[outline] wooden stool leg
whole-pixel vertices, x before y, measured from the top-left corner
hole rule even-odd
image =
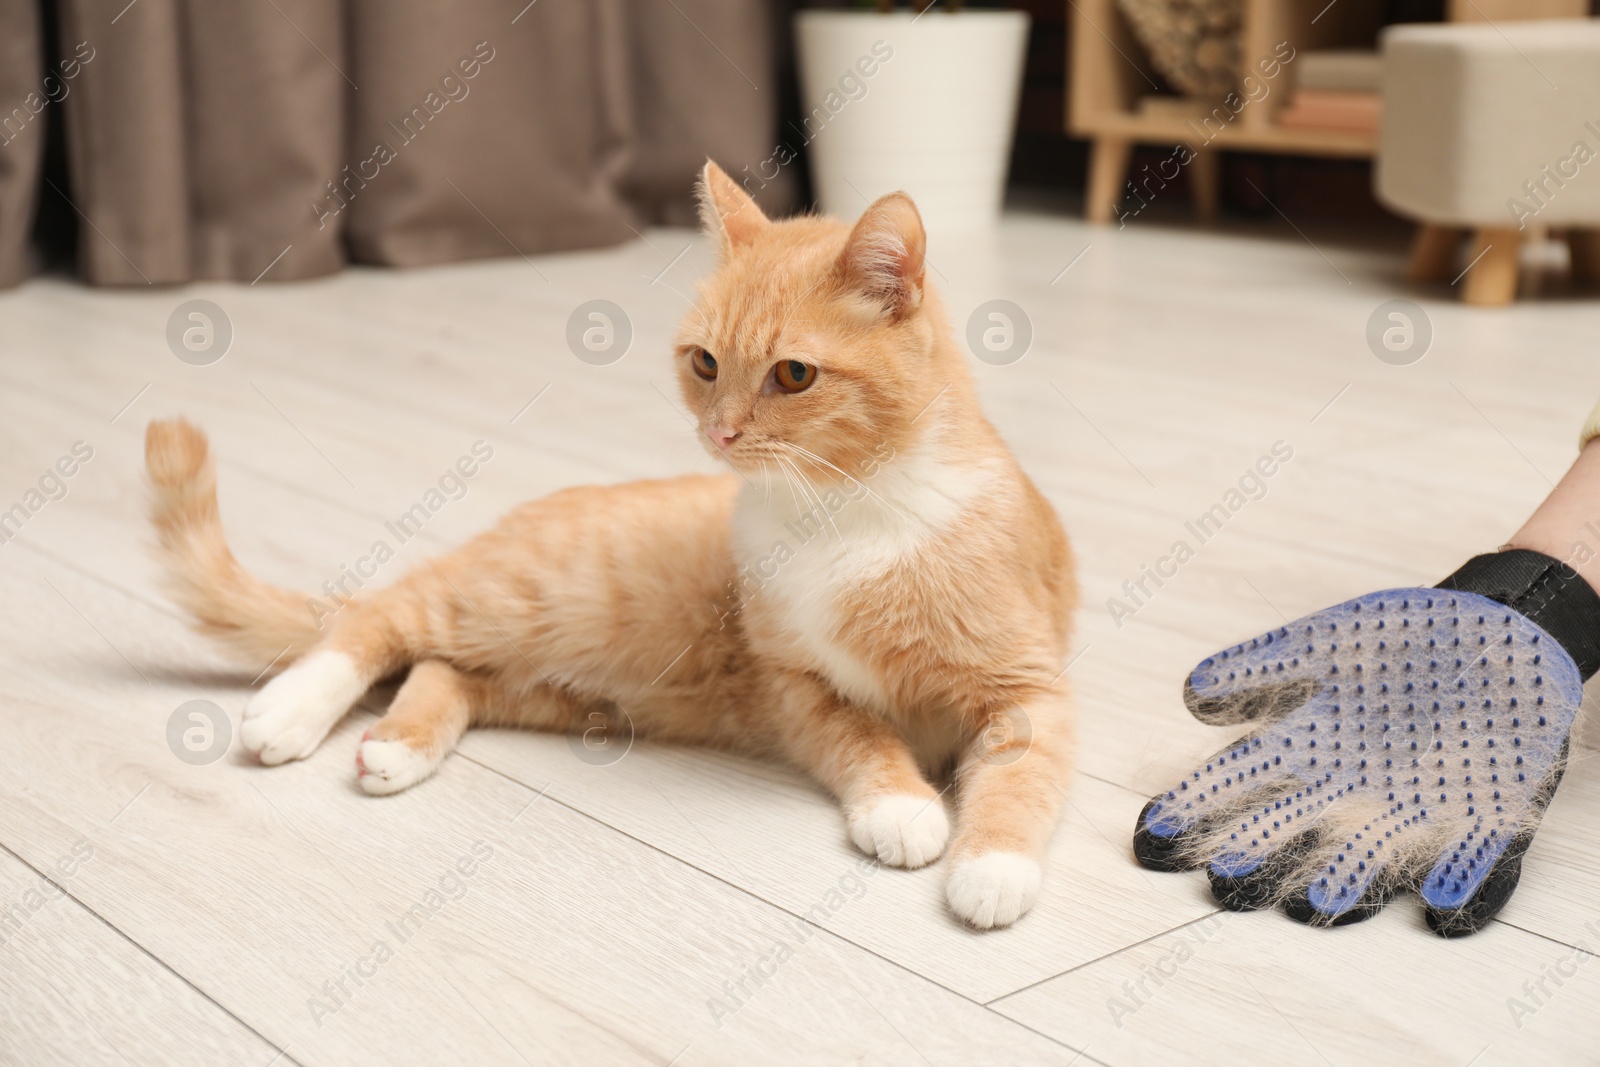
[[[1522,235],[1517,229],[1486,227],[1475,231],[1469,267],[1461,281],[1463,287],[1462,298],[1465,303],[1480,306],[1503,306],[1515,300],[1518,278],[1518,258]]]
[[[1464,232],[1458,228],[1425,223],[1418,227],[1411,250],[1408,275],[1412,282],[1425,283],[1453,280],[1456,272],[1456,255]]]
[[[1220,196],[1221,154],[1214,150],[1202,150],[1195,155],[1188,165],[1196,213],[1201,220],[1208,223],[1214,221],[1218,214]]]
[[[1096,137],[1092,146],[1086,197],[1086,219],[1092,223],[1107,223],[1114,217],[1116,206],[1122,197],[1122,191],[1132,153],[1132,142],[1122,137]]]
[[[1600,283],[1600,231],[1592,230],[1570,229],[1565,235],[1568,245],[1574,281],[1591,284]]]

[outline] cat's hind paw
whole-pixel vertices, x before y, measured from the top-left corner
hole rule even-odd
[[[849,814],[849,829],[852,840],[862,851],[888,865],[915,869],[932,862],[943,852],[950,833],[949,820],[940,798],[934,795],[899,794],[881,798]]]
[[[946,887],[947,900],[954,914],[974,928],[988,929],[1010,925],[1030,909],[1037,899],[1042,881],[1042,868],[1033,858],[1014,852],[989,852],[961,862],[952,873]]]
[[[357,754],[358,782],[363,791],[370,795],[388,795],[402,791],[429,776],[436,768],[440,760],[426,755],[402,741],[368,739],[363,739]]]

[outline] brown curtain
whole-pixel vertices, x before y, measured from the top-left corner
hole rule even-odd
[[[51,89],[43,85],[41,29],[33,3],[0,2],[0,286],[14,285],[29,272],[28,240],[45,146],[43,115],[52,104],[46,95]]]
[[[44,55],[35,10],[26,0],[4,0],[0,16],[0,109],[52,77],[68,89],[0,148],[0,284],[13,284],[28,273],[27,222],[39,197],[67,196],[79,219],[78,271],[91,284],[142,285],[213,279],[283,281],[329,273],[347,262],[408,266],[603,245],[631,239],[633,226],[692,221],[691,184],[708,154],[737,168],[770,152],[778,114],[775,8],[751,0],[159,0],[60,0],[57,55]],[[65,123],[67,179],[58,192],[43,184],[41,119]],[[768,210],[784,211],[794,192],[781,186],[763,190]]]

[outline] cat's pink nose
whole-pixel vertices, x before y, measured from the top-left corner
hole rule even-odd
[[[726,450],[741,435],[741,431],[718,425],[713,425],[706,430],[712,440],[722,449]]]

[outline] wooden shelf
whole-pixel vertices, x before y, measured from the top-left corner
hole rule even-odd
[[[1230,121],[1202,129],[1177,116],[1140,111],[1140,99],[1159,94],[1160,78],[1114,0],[1067,0],[1070,27],[1067,132],[1093,141],[1085,212],[1090,221],[1110,221],[1122,196],[1133,144],[1185,144],[1197,154],[1189,164],[1198,209],[1204,218],[1216,213],[1219,182],[1217,152],[1229,150],[1360,158],[1376,155],[1378,138],[1375,132],[1281,127],[1274,122],[1294,83],[1292,61],[1273,79],[1262,79],[1257,65],[1286,43],[1298,53],[1314,49],[1374,47],[1383,19],[1383,0],[1339,0],[1331,4],[1302,0],[1244,0],[1240,81],[1249,73],[1268,85],[1268,93],[1243,107]],[[1446,17],[1454,22],[1586,17],[1590,0],[1449,0]]]
[[[1376,153],[1377,133],[1326,129],[1308,129],[1265,125],[1251,126],[1236,122],[1212,133],[1210,142],[1206,140],[1207,132],[1190,123],[1167,116],[1114,113],[1097,117],[1083,127],[1073,127],[1073,132],[1079,136],[1124,138],[1134,143],[1187,143],[1196,150],[1213,149],[1347,157],[1370,157]]]
[[[1267,90],[1232,115],[1219,99],[1213,102],[1221,118],[1207,125],[1174,114],[1141,112],[1140,99],[1156,95],[1161,80],[1114,0],[1068,0],[1072,27],[1069,83],[1068,132],[1093,140],[1086,214],[1091,221],[1110,221],[1122,199],[1132,147],[1136,144],[1185,144],[1197,154],[1191,163],[1198,208],[1204,217],[1216,212],[1218,152],[1231,150],[1339,157],[1372,157],[1379,140],[1375,132],[1277,126],[1275,119],[1293,84],[1292,62],[1282,65],[1274,78],[1264,78],[1258,65],[1273,58],[1285,42],[1297,53],[1317,48],[1373,46],[1382,20],[1382,0],[1346,0],[1327,6],[1295,0],[1245,0],[1241,52],[1240,83],[1248,74]]]

